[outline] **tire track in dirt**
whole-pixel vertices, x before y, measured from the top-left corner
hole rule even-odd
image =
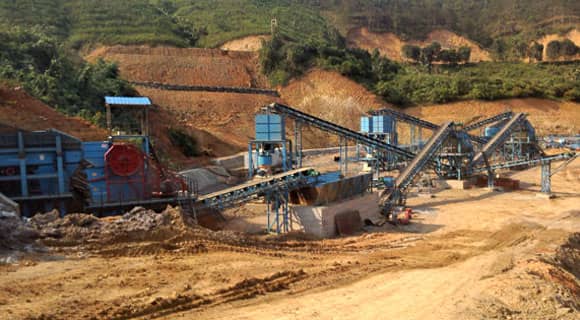
[[[265,278],[254,278],[246,279],[229,288],[222,289],[208,295],[198,295],[196,294],[184,295],[179,294],[168,298],[158,297],[154,299],[146,304],[135,304],[130,302],[123,304],[118,307],[112,307],[102,310],[97,313],[100,318],[114,320],[144,318],[155,318],[202,307],[209,307],[233,301],[249,299],[256,296],[288,289],[290,284],[297,282],[307,277],[304,271],[300,270],[298,271],[287,271],[279,272]]]

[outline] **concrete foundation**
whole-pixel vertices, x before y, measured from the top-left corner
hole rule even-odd
[[[293,210],[292,222],[291,226],[293,230],[299,230],[312,235],[322,238],[333,237],[337,235],[337,231],[335,219],[336,215],[348,211],[358,211],[363,222],[367,219],[375,220],[380,214],[380,209],[378,205],[379,196],[378,193],[371,193],[323,206],[302,206],[296,205],[292,206]],[[363,225],[353,227],[361,228]]]
[[[446,180],[440,179],[442,180],[437,180],[438,187],[445,189],[450,189],[463,190],[472,188],[476,183],[476,179],[474,178],[469,178],[471,179],[460,180],[456,180],[452,179]]]
[[[552,199],[556,198],[556,195],[551,193],[536,193],[536,197],[538,198],[545,199]]]

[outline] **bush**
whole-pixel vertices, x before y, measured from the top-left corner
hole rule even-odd
[[[409,45],[407,44],[402,47],[402,52],[404,57],[411,60],[416,61],[418,61],[420,57],[421,53],[421,48],[417,46],[413,45]]]
[[[196,157],[201,155],[199,149],[197,140],[180,129],[169,128],[168,131],[170,140],[173,145],[180,149],[183,155],[190,157]]]
[[[534,59],[536,61],[542,61],[543,59],[543,54],[544,46],[534,41],[532,45],[530,47],[528,51],[528,55],[530,59]]]
[[[312,66],[316,66],[337,71],[363,85],[383,97],[385,101],[401,106],[426,103],[444,103],[464,99],[478,99],[491,100],[514,97],[537,97],[577,99],[577,90],[573,89],[580,86],[580,63],[574,62],[564,65],[490,62],[486,63],[456,65],[461,61],[469,61],[470,51],[467,47],[456,50],[441,50],[440,44],[434,43],[424,48],[420,57],[427,65],[413,65],[397,63],[380,56],[377,49],[371,54],[364,50],[347,48],[321,43],[315,45],[297,43],[275,37],[272,43],[266,45],[262,51],[263,70],[270,66],[269,78],[273,84],[285,84],[289,78],[299,75]],[[541,59],[542,45],[534,44],[530,50]],[[430,65],[430,61],[446,61],[449,65]],[[407,47],[408,54],[415,49]]]
[[[118,67],[114,64],[100,60],[93,64],[82,62],[61,47],[56,38],[44,34],[42,30],[37,28],[15,28],[7,31],[0,31],[0,78],[10,79],[20,82],[27,92],[51,106],[68,114],[83,116],[88,119],[94,119],[94,115],[103,108],[104,96],[109,95],[133,95],[134,91],[127,83],[119,78]]]
[[[546,51],[547,57],[550,59],[557,59],[559,56],[560,58],[560,42],[556,40],[555,40],[548,43]]]
[[[578,47],[570,39],[566,39],[560,42],[560,55],[563,56],[575,56],[578,51]]]

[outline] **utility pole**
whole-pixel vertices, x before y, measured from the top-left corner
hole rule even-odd
[[[272,18],[271,21],[271,34],[273,37],[277,29],[278,25],[277,19],[276,18]]]

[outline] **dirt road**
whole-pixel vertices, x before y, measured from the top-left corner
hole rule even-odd
[[[536,197],[540,176],[538,168],[516,173],[525,189],[514,192],[493,192],[483,189],[442,191],[434,198],[410,197],[409,202],[419,213],[411,226],[374,228],[362,234],[345,238],[314,240],[295,234],[278,237],[265,235],[251,236],[227,231],[213,232],[189,226],[179,219],[171,220],[166,231],[106,241],[100,238],[73,237],[58,241],[46,242],[48,251],[17,255],[18,263],[0,265],[0,315],[7,319],[176,319],[550,319],[576,319],[580,308],[579,263],[580,238],[569,242],[570,235],[580,230],[580,160],[576,161],[553,178],[553,187],[559,197],[551,200]],[[83,225],[71,229],[72,234],[83,235]]]

